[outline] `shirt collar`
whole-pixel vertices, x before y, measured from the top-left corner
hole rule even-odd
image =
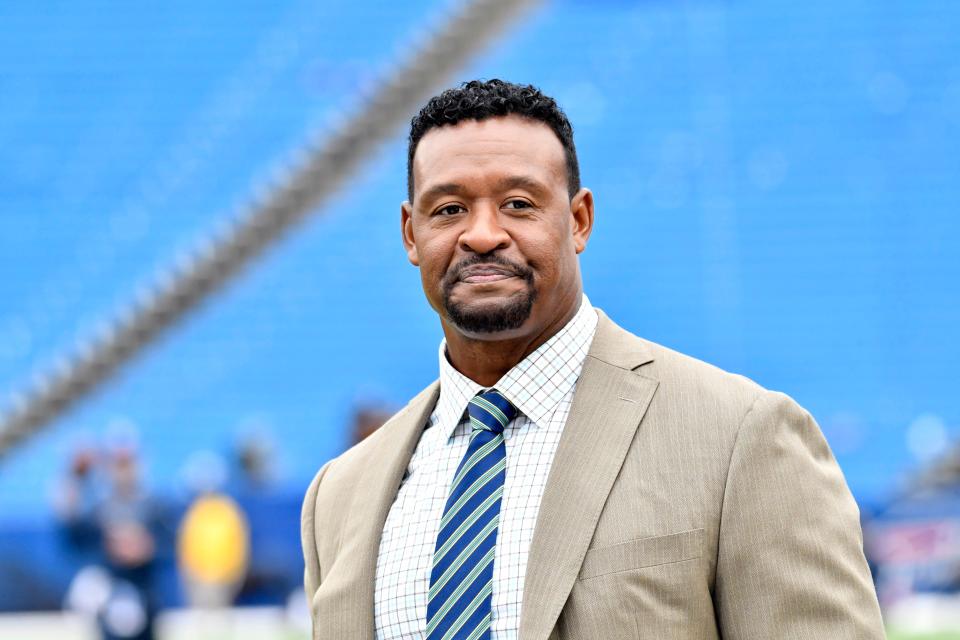
[[[505,374],[494,386],[499,391],[535,424],[545,424],[557,405],[576,383],[597,326],[598,315],[584,294],[580,306],[572,319],[559,331]],[[452,436],[463,415],[470,399],[486,388],[457,371],[446,357],[446,341],[442,340],[439,349],[440,395],[437,405],[434,426],[440,429],[447,440]]]

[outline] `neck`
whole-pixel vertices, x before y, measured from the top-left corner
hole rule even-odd
[[[511,369],[562,329],[577,313],[582,299],[578,296],[575,304],[570,305],[566,312],[545,325],[542,329],[531,334],[513,335],[500,338],[479,337],[474,335],[466,335],[453,325],[441,318],[441,322],[447,345],[447,358],[454,367],[465,376],[485,387],[492,387]],[[524,331],[523,327],[516,331]]]

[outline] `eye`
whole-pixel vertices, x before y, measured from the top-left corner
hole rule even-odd
[[[448,204],[436,210],[433,215],[447,216],[456,214],[464,212],[465,208],[458,204]]]
[[[533,207],[530,203],[524,200],[517,199],[513,199],[508,201],[505,205],[506,208],[511,209],[523,209]]]

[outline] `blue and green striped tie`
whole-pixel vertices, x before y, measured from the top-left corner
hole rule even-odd
[[[467,451],[456,472],[440,525],[433,559],[427,613],[427,640],[477,640],[490,638],[493,567],[501,501],[505,481],[506,453],[503,430],[517,413],[516,408],[495,389],[478,394],[470,400],[467,410],[473,430]]]

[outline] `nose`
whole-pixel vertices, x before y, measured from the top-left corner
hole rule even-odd
[[[500,223],[498,208],[494,205],[481,204],[474,207],[466,217],[466,226],[459,237],[459,247],[465,251],[480,254],[484,254],[508,247],[511,242],[511,237]]]

